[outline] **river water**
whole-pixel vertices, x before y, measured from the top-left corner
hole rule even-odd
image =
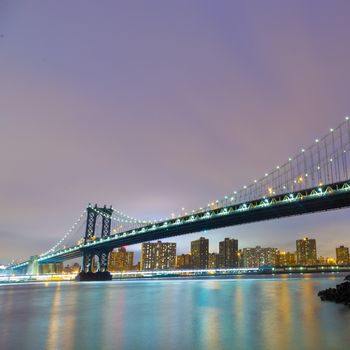
[[[66,282],[37,283],[0,286],[0,350],[81,349],[131,349],[175,349],[179,350],[212,349],[283,349],[328,350],[350,348],[350,308],[327,302],[321,302],[317,296],[319,290],[333,286],[343,280],[343,275],[324,275],[320,276],[302,275],[298,277],[279,277],[191,280],[155,280],[94,282],[90,283]]]

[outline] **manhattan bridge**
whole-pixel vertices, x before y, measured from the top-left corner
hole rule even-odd
[[[301,149],[296,155],[266,174],[221,199],[180,215],[153,221],[136,219],[110,206],[101,206],[89,204],[72,226],[54,246],[36,257],[36,262],[40,264],[54,263],[82,257],[82,273],[92,273],[92,260],[98,256],[98,272],[107,272],[109,254],[114,248],[207,230],[261,221],[336,209],[350,206],[350,158],[350,118],[346,117],[338,127],[330,130],[326,135],[319,139],[315,139],[309,147]],[[12,272],[20,271],[29,273],[30,260],[7,267]]]

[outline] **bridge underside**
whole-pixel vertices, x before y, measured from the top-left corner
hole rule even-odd
[[[290,194],[268,198],[270,202],[275,200],[275,204],[266,206],[260,206],[261,201],[246,203],[252,208],[240,211],[235,210],[231,213],[219,216],[218,213],[207,219],[203,218],[190,222],[185,221],[178,225],[173,224],[172,226],[164,227],[160,222],[156,228],[148,229],[141,233],[132,234],[129,232],[115,236],[111,236],[111,239],[98,242],[96,245],[81,247],[75,250],[68,252],[63,252],[57,256],[45,257],[41,259],[40,263],[46,263],[62,261],[79,257],[86,253],[91,254],[101,250],[111,250],[118,247],[167,238],[207,230],[215,229],[280,218],[306,214],[342,208],[350,206],[350,191],[338,190],[348,183],[340,183],[332,185],[331,187],[337,189],[321,196],[309,194],[318,190],[315,188],[293,194],[293,196],[301,196],[298,200],[292,201],[285,201],[284,198]],[[210,211],[215,214],[215,210]]]

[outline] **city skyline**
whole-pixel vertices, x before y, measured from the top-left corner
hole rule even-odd
[[[198,244],[203,240],[207,246],[205,250],[208,268],[210,268],[210,256],[215,255],[219,257],[216,268],[221,267],[258,267],[259,264],[245,262],[246,257],[241,256],[246,252],[257,250],[261,251],[263,255],[270,255],[272,251],[280,257],[274,257],[274,259],[283,259],[286,261],[282,264],[288,265],[290,258],[296,262],[292,264],[305,265],[329,264],[329,261],[340,261],[340,264],[346,264],[350,263],[349,258],[349,247],[342,245],[334,247],[334,254],[327,256],[321,255],[316,246],[316,240],[311,237],[305,237],[295,241],[295,247],[290,251],[284,250],[283,248],[275,246],[272,247],[255,245],[250,247],[240,247],[238,240],[232,237],[225,237],[223,241],[219,243],[218,249],[210,249],[210,239],[205,237],[197,237],[190,245],[187,251],[177,251],[175,242],[157,241],[146,242],[141,244],[147,249],[142,250],[139,258],[135,255],[135,251],[130,250],[130,246],[128,252],[125,247],[115,249],[113,253],[123,251],[132,254],[135,258],[136,265],[131,264],[134,270],[138,263],[141,271],[150,270],[157,270],[170,269],[166,264],[159,268],[157,267],[159,262],[152,261],[157,256],[162,255],[161,262],[165,257],[161,254],[155,254],[152,250],[156,249],[163,250],[159,248],[163,246],[165,250],[165,255],[170,251],[168,247],[173,246],[170,254],[177,258],[175,263],[173,261],[171,269],[178,265],[178,258],[183,258],[183,264],[188,264],[184,257],[198,255],[199,248]],[[225,261],[225,252],[220,250],[221,245],[226,245],[228,241],[234,241],[235,248],[230,248],[236,252],[237,256],[241,255],[240,260],[238,257],[237,262],[229,263],[222,261],[222,257]],[[196,268],[200,269],[204,267],[196,263],[192,261],[191,268]],[[147,266],[143,266],[142,261],[142,256],[144,252],[147,262]],[[193,243],[197,243],[197,247],[193,250]],[[268,256],[265,260],[271,262],[271,260]],[[311,244],[310,248],[307,247]]]
[[[0,233],[2,240],[0,251],[0,264],[15,259],[25,260],[31,255],[45,251],[60,239],[77,215],[90,202],[111,205],[134,217],[154,219],[205,205],[241,187],[282,163],[334,127],[350,112],[350,104],[346,91],[350,79],[348,38],[349,24],[347,17],[350,5],[342,2],[336,7],[321,1],[305,3],[297,1],[279,8],[274,1],[254,5],[224,1],[218,6],[207,5],[201,8],[181,1],[169,7],[157,1],[157,13],[150,11],[148,5],[141,4],[142,12],[135,5],[106,3],[104,8],[88,3],[83,8],[65,0],[55,4],[43,4],[33,12],[33,4],[23,3],[19,10],[11,1],[2,1],[0,5],[0,35],[1,65],[0,104],[1,174]],[[316,238],[324,255],[332,255],[331,247],[348,243],[348,208],[338,211],[252,224],[235,228],[235,237],[246,246],[280,244],[290,250],[296,239],[308,235]],[[200,233],[218,242],[233,230],[228,228]],[[194,236],[176,238],[178,248],[184,249]],[[91,23],[101,23],[91,32]],[[318,17],[312,14],[317,3]],[[46,25],[46,18],[51,18],[50,26]]]

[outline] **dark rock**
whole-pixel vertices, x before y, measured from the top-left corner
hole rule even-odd
[[[350,305],[350,282],[348,281],[342,283],[338,285],[336,285],[336,288],[329,288],[319,292],[318,295],[321,299],[323,301],[332,301],[338,303],[342,303],[346,305]]]

